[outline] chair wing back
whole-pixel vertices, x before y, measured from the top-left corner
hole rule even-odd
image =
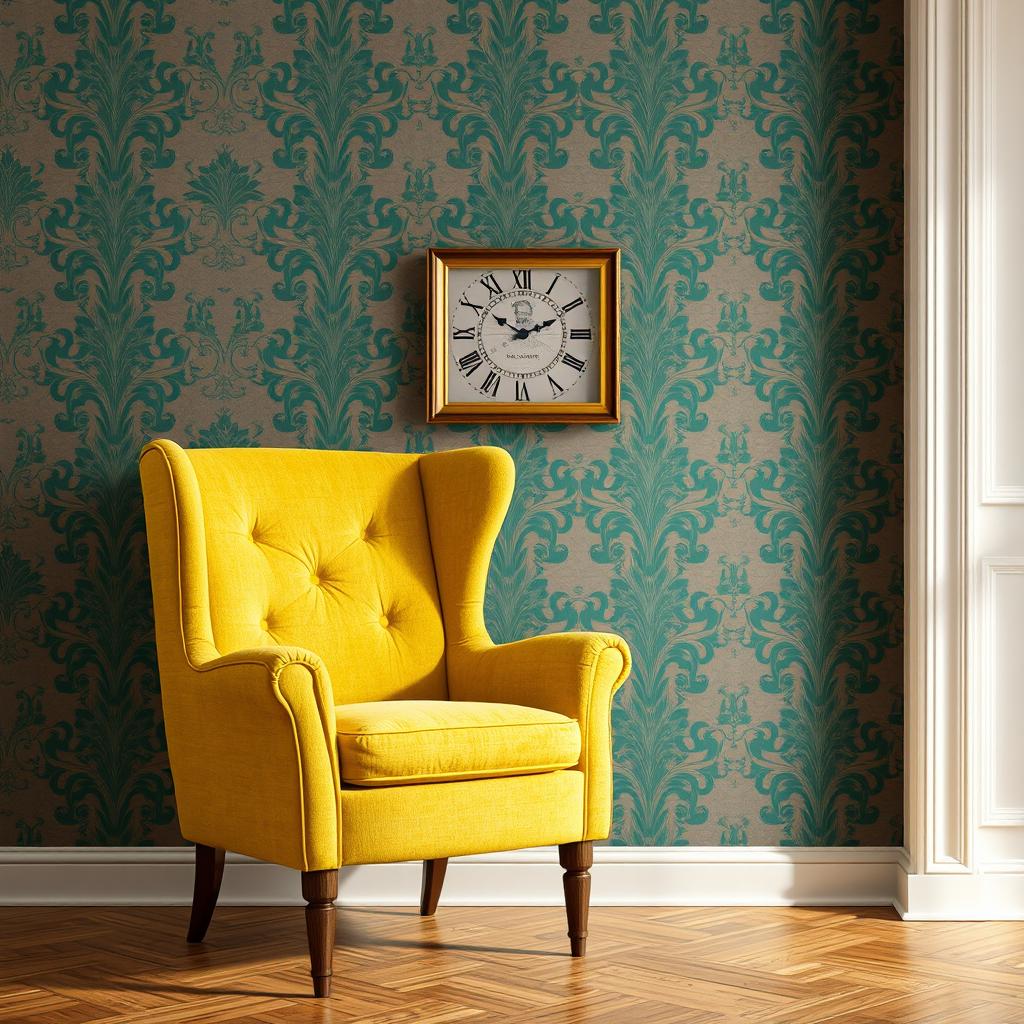
[[[166,635],[166,623],[180,621],[186,653],[208,647],[214,657],[247,648],[280,645],[303,647],[321,656],[330,673],[336,703],[393,699],[446,699],[444,630],[418,455],[279,449],[222,449],[184,450],[167,440],[151,444],[163,453],[172,476],[182,575],[193,565],[193,578],[167,590],[156,581],[158,633]],[[161,592],[181,600],[181,610],[160,607]],[[208,600],[208,618],[201,605]]]

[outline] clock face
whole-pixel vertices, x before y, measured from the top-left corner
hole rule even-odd
[[[538,403],[595,401],[600,389],[598,359],[598,273],[588,269],[524,267],[449,271],[449,401]]]

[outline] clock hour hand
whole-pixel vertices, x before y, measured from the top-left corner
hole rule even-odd
[[[513,332],[513,337],[517,340],[523,340],[529,335],[529,331],[525,331],[509,323],[507,319],[496,314],[492,313],[492,316],[498,324],[504,327],[509,327]]]

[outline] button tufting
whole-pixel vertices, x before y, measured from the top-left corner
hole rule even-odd
[[[268,620],[263,618],[260,622],[260,629],[265,632],[268,631]]]
[[[388,628],[390,624],[390,620],[386,614],[381,614],[379,621],[382,628]]]
[[[321,586],[321,580],[319,576],[315,573],[310,576],[311,583],[315,586]]]

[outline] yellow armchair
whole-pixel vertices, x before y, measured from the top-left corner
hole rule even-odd
[[[627,645],[613,634],[565,633],[494,645],[484,625],[483,601],[490,555],[511,497],[515,466],[502,449],[478,448],[419,455],[268,449],[186,450],[163,439],[145,446],[141,462],[164,718],[181,832],[197,845],[196,882],[188,941],[202,941],[213,914],[227,849],[302,871],[314,991],[329,994],[338,870],[343,865],[423,859],[422,914],[436,910],[448,856],[543,845],[559,845],[573,956],[585,953],[592,843],[609,833],[612,784],[609,704],[631,667]]]

